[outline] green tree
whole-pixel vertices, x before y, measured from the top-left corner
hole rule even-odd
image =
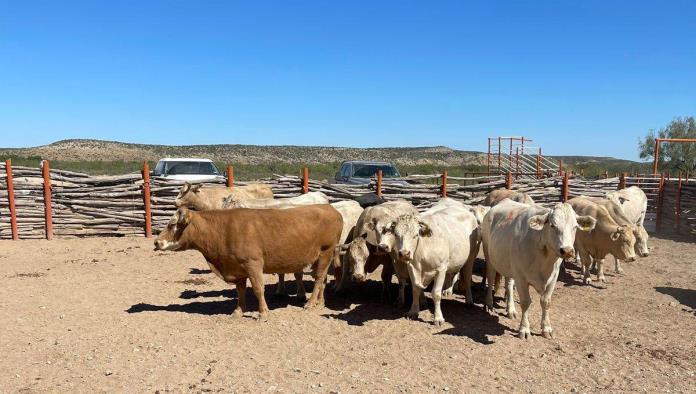
[[[643,140],[639,140],[639,154],[641,159],[654,159],[655,138],[696,138],[696,118],[692,116],[683,118],[679,117],[674,119],[665,127],[657,131],[651,129]],[[691,172],[696,171],[696,143],[671,143],[667,142],[661,144],[658,165],[660,170]]]

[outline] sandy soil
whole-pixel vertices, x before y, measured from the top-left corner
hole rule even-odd
[[[678,391],[696,391],[696,244],[655,238],[652,256],[624,265],[625,275],[608,274],[607,285],[582,286],[575,268],[562,275],[553,298],[552,318],[557,338],[548,340],[539,336],[540,307],[535,293],[530,320],[534,337],[526,342],[515,337],[518,321],[486,313],[481,306],[482,290],[475,288],[476,307],[466,308],[460,295],[442,302],[447,323],[443,328],[434,328],[430,311],[421,312],[421,321],[404,320],[405,309],[379,303],[379,275],[371,274],[371,281],[352,288],[352,296],[340,298],[327,291],[327,308],[305,312],[293,298],[273,298],[275,278],[269,275],[266,293],[272,309],[268,323],[258,323],[253,312],[238,320],[230,316],[237,293],[209,272],[203,258],[196,252],[171,253],[153,252],[151,241],[141,238],[0,242],[0,392],[82,391],[159,392],[459,392]],[[256,309],[256,301],[249,289],[249,305]]]

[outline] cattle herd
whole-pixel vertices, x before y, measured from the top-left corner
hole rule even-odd
[[[323,305],[325,285],[331,272],[334,277],[334,291],[345,294],[366,279],[366,275],[380,267],[384,300],[389,301],[392,276],[396,276],[399,286],[397,305],[405,305],[407,284],[412,291],[411,304],[406,316],[415,319],[426,304],[424,292],[429,286],[434,306],[434,325],[441,325],[445,321],[440,305],[442,297],[451,296],[455,289],[465,294],[466,303],[473,304],[471,288],[473,265],[481,247],[485,256],[487,288],[484,305],[493,312],[493,298],[499,286],[504,283],[507,317],[517,318],[514,296],[516,288],[521,308],[519,338],[529,338],[528,310],[531,303],[530,286],[539,293],[542,311],[541,330],[544,337],[553,337],[549,314],[550,301],[563,260],[574,260],[581,265],[584,283],[591,283],[591,264],[596,264],[597,280],[604,281],[603,262],[608,255],[614,255],[616,272],[622,272],[621,261],[633,261],[637,255],[648,256],[648,236],[643,226],[648,200],[641,189],[634,187],[607,193],[606,198],[579,197],[548,207],[537,205],[527,194],[503,189],[491,191],[482,205],[471,206],[446,197],[422,213],[406,200],[384,201],[375,195],[359,200],[330,203],[323,193],[314,192],[291,198],[275,199],[269,186],[259,184],[229,188],[185,184],[176,199],[177,211],[155,241],[155,249],[167,251],[196,250],[203,254],[212,271],[224,281],[236,285],[239,299],[233,315],[241,316],[246,311],[245,292],[248,278],[259,304],[259,320],[267,320],[268,308],[264,298],[264,274],[279,274],[277,293],[285,293],[284,274],[293,273],[297,282],[297,296],[308,309]],[[304,270],[310,268],[315,282],[310,298],[306,300],[303,278]]]

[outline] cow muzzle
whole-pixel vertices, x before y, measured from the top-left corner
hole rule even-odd
[[[647,252],[644,252],[640,253],[640,256],[643,257],[648,257],[649,255],[649,253]]]
[[[407,250],[399,250],[398,254],[398,258],[403,261],[406,261],[411,260],[411,252]]]
[[[379,244],[377,247],[378,252],[379,252],[382,254],[386,254],[391,252],[391,249],[389,245],[385,244]]]
[[[560,255],[563,259],[567,259],[574,258],[575,256],[575,251],[573,247],[561,247],[559,251]]]
[[[352,275],[354,281],[359,282],[363,282],[366,280],[366,276],[364,274],[354,273],[353,276]]]

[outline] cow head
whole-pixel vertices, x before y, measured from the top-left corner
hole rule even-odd
[[[155,250],[174,251],[182,250],[186,247],[180,243],[181,236],[189,224],[193,215],[191,211],[184,207],[178,209],[176,213],[172,217],[165,228],[154,241]]]
[[[590,216],[577,216],[571,206],[566,203],[557,203],[554,207],[544,214],[532,216],[529,220],[528,224],[531,229],[542,232],[542,241],[545,246],[560,258],[572,258],[575,254],[574,245],[576,230],[586,231],[590,231],[596,226],[596,220]]]
[[[649,254],[648,246],[648,242],[649,236],[646,230],[642,225],[639,224],[635,226],[634,233],[636,240],[635,246],[636,254],[642,257],[647,257]]]
[[[606,193],[606,198],[611,201],[619,205],[620,206],[626,202],[630,200],[620,195],[619,191],[612,191]]]
[[[611,233],[610,238],[612,242],[611,247],[611,254],[615,256],[618,259],[631,262],[635,260],[635,249],[636,239],[634,233],[634,229],[628,225],[619,226]]]
[[[367,225],[368,230],[373,231],[377,242],[377,254],[386,254],[390,253],[394,248],[395,243],[394,234],[390,230],[391,223],[380,220],[376,217],[373,217],[371,221]]]
[[[421,237],[431,237],[432,231],[427,224],[419,220],[418,216],[413,214],[401,215],[397,220],[389,224],[386,231],[394,236],[394,249],[396,253],[396,257],[399,261],[406,262],[410,261],[414,258],[417,246]]]
[[[197,184],[193,185],[187,182],[182,186],[175,200],[176,207],[183,207],[194,208],[199,199],[199,193],[202,186],[201,184]]]
[[[367,244],[366,239],[362,237],[357,237],[350,244],[346,245],[346,252],[348,256],[348,260],[353,273],[353,280],[360,282],[362,282],[366,280],[365,266],[370,254]]]

